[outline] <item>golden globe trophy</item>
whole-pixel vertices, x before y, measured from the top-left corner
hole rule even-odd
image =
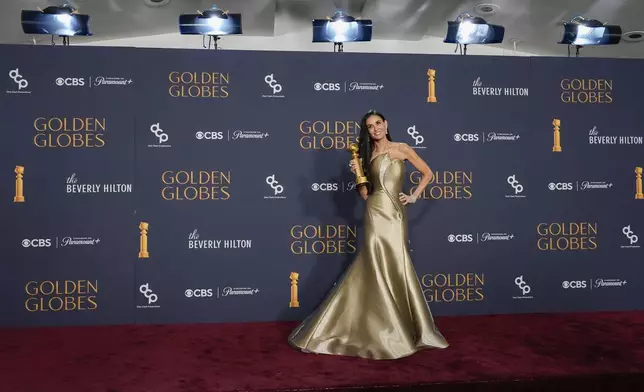
[[[14,203],[21,203],[25,201],[23,190],[24,185],[23,182],[24,170],[24,166],[16,166],[15,169],[16,176],[15,185],[15,190]]]
[[[348,150],[352,153],[352,162],[354,162],[356,169],[355,171],[356,181],[355,180],[356,187],[363,185],[369,184],[369,182],[363,171],[363,167],[360,161],[359,151],[359,147],[357,143],[351,143]]]

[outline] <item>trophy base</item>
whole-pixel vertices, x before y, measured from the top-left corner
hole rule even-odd
[[[24,196],[15,196],[14,199],[14,203],[18,203],[25,202],[25,200]]]
[[[437,98],[435,97],[428,97],[427,102],[430,103],[437,103]]]
[[[140,252],[139,254],[139,258],[149,258],[149,252]]]
[[[361,177],[356,177],[356,181],[355,182],[356,186],[364,185],[369,184],[369,182],[366,176],[359,176]]]
[[[299,302],[297,301],[295,302],[291,302],[289,303],[289,307],[299,307]]]
[[[637,194],[634,196],[636,197],[634,198],[639,200],[644,199],[644,194]]]
[[[559,146],[555,146],[552,151],[555,152],[562,152],[562,148]]]

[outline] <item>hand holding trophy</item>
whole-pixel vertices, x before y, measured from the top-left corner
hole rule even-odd
[[[350,167],[352,168],[352,172],[354,172],[356,179],[355,181],[356,187],[369,184],[369,182],[367,178],[364,174],[360,156],[359,155],[359,146],[355,143],[351,143],[348,150],[352,155],[352,159],[350,163]]]

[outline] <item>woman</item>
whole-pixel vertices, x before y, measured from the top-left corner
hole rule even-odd
[[[363,239],[363,246],[350,266],[317,310],[299,325],[289,337],[289,344],[308,353],[356,356],[369,359],[395,359],[408,356],[423,348],[447,348],[448,343],[435,326],[407,249],[407,228],[406,205],[416,202],[434,175],[427,164],[406,144],[392,142],[385,116],[375,111],[369,111],[361,120],[360,151],[364,172],[370,183],[370,187],[360,186],[359,193],[366,202]],[[414,193],[408,195],[402,192],[405,173],[405,161],[409,161],[423,176]],[[355,167],[350,163],[351,171],[355,173]]]

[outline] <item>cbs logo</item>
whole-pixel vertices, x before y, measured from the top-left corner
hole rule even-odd
[[[564,281],[561,286],[565,289],[574,289],[587,288],[587,286],[586,281]]]
[[[455,134],[454,136],[454,140],[458,142],[475,142],[479,141],[479,135],[477,134]]]
[[[340,83],[322,83],[316,82],[314,85],[314,89],[317,91],[340,91],[341,87],[340,88]]]
[[[455,235],[451,234],[448,237],[448,241],[451,242],[473,242],[473,235],[471,234],[459,234]]]
[[[318,191],[338,191],[339,189],[338,184],[336,183],[323,183],[317,184],[319,183],[313,183],[311,187],[312,190],[317,192]]]
[[[56,85],[61,86],[84,86],[85,82],[84,78],[64,78],[60,77],[56,79]]]
[[[196,138],[199,140],[223,140],[223,132],[206,132],[198,131],[196,134]]]
[[[201,298],[212,297],[213,293],[212,289],[187,289],[185,292],[185,296],[189,298],[195,297],[196,298]]]
[[[26,248],[32,247],[33,248],[51,247],[51,239],[25,239],[23,240],[22,241],[22,246]]]
[[[548,186],[549,190],[554,191],[554,190],[561,191],[568,191],[573,189],[573,187],[572,183],[554,183],[550,182]]]

